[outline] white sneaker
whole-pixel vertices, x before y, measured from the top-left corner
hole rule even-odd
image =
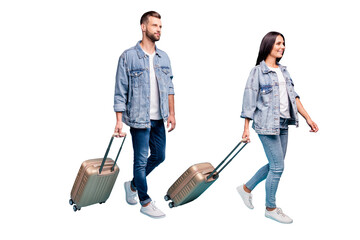
[[[251,193],[247,193],[244,189],[244,185],[242,185],[237,187],[237,190],[241,197],[244,202],[245,205],[250,209],[254,209],[254,207],[252,203],[252,195]]]
[[[145,207],[143,206],[141,207],[140,212],[150,217],[155,218],[162,218],[166,216],[162,211],[155,206],[155,202],[151,201],[149,205]]]
[[[272,211],[268,211],[266,208],[265,215],[266,217],[281,223],[289,224],[293,222],[293,220],[289,217],[283,213],[281,208],[277,208]]]
[[[127,181],[129,182],[125,182],[124,185],[125,190],[126,194],[126,202],[131,205],[135,205],[139,202],[136,200],[137,196],[137,191],[135,191],[135,192],[131,190],[131,181]]]

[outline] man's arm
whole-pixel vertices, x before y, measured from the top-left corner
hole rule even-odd
[[[116,126],[114,132],[116,134],[118,134],[117,137],[123,137],[127,134],[123,132],[122,131],[123,126],[122,119],[122,112],[116,112]]]
[[[125,133],[122,133],[123,124],[122,121],[122,115],[126,108],[126,103],[128,95],[128,78],[126,70],[127,69],[126,64],[125,58],[125,54],[122,54],[119,59],[117,71],[116,76],[115,92],[114,99],[114,110],[116,113],[116,124],[114,132],[116,134],[118,134],[117,137],[122,137],[126,135]]]
[[[167,122],[167,129],[171,123],[171,128],[167,131],[170,132],[175,129],[176,123],[175,117],[174,100],[174,96],[175,95],[171,94],[169,96],[168,94],[169,110],[169,116]]]

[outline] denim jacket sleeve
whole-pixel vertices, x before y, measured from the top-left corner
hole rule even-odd
[[[259,90],[259,73],[260,69],[258,67],[254,67],[251,71],[247,81],[246,86],[244,92],[243,100],[241,117],[244,118],[248,118],[252,120],[253,119],[257,101]]]
[[[168,87],[168,95],[173,95],[175,94],[174,90],[174,86],[172,81],[173,77],[172,68],[171,69],[171,64],[169,64],[170,68],[170,81]]]
[[[126,109],[126,105],[128,96],[129,82],[127,71],[126,55],[124,52],[120,57],[118,62],[118,66],[116,76],[115,90],[114,99],[114,111],[117,112],[124,112]]]
[[[159,50],[159,53],[160,51],[163,57],[164,55],[165,63],[166,68],[163,69],[164,73],[166,73],[166,75],[167,81],[166,79],[167,85],[167,89],[168,95],[173,95],[175,94],[174,90],[174,86],[172,81],[173,77],[173,76],[170,59],[169,59],[168,55],[164,52]]]
[[[294,91],[295,98],[299,98],[300,100],[300,97],[296,91],[295,92],[295,88]],[[290,79],[291,83],[293,87],[294,88],[294,84],[291,78]]]

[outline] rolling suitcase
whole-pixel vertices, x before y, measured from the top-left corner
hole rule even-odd
[[[126,136],[124,138],[121,145],[116,157],[115,161],[107,157],[114,138],[114,134],[111,139],[105,154],[104,158],[100,158],[87,160],[82,163],[73,186],[71,193],[71,197],[69,201],[69,205],[73,205],[73,209],[75,212],[83,207],[98,203],[103,204],[109,197],[116,180],[119,173],[119,168],[116,163],[124,143]]]
[[[196,164],[188,168],[175,182],[169,189],[164,197],[166,201],[173,200],[169,204],[170,208],[176,207],[185,204],[194,200],[197,198],[217,180],[221,171],[236,157],[236,155],[248,144],[242,140],[236,146],[219,165],[215,168],[209,163],[202,163]],[[240,145],[241,147],[227,162],[227,160],[239,147]],[[219,171],[219,169],[226,161],[226,163]],[[242,147],[240,143],[244,143]]]

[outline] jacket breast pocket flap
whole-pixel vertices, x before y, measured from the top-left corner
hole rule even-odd
[[[170,72],[169,68],[161,68],[162,72],[166,74],[166,75],[170,73]]]
[[[143,84],[143,73],[145,73],[141,70],[134,70],[130,72],[130,76],[131,80],[134,85],[134,87],[138,87]]]
[[[261,86],[260,89],[260,94],[270,94],[268,93],[272,92],[273,88],[272,85],[263,85],[265,86]]]

